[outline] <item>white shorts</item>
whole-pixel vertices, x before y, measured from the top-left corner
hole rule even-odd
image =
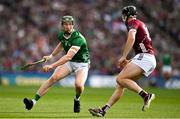
[[[75,74],[78,73],[79,70],[83,70],[83,74],[81,78],[82,78],[82,82],[84,82],[85,83],[87,79],[88,73],[90,67],[90,63],[86,63],[72,62],[68,61],[70,62],[65,63],[65,64],[68,68],[71,73],[75,72]]]
[[[156,61],[155,56],[148,53],[141,53],[139,54],[138,54],[133,58],[131,62],[132,62],[137,65],[142,69],[144,70],[144,73],[143,73],[146,77],[150,75],[152,73],[156,66]]]
[[[169,65],[164,65],[162,68],[162,72],[165,73],[171,73],[172,71],[172,67]]]
[[[66,65],[70,71],[71,72],[77,72],[79,70],[83,69],[88,71],[90,66],[90,63],[84,63],[74,62],[70,62],[70,61],[66,63]]]

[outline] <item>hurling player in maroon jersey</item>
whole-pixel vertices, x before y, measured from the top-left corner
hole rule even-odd
[[[144,102],[142,109],[142,111],[146,111],[149,107],[151,102],[155,97],[155,94],[152,94],[145,91],[135,82],[143,76],[149,76],[155,68],[156,66],[156,60],[154,54],[154,50],[152,46],[152,41],[149,35],[148,29],[144,23],[136,18],[137,13],[136,8],[135,6],[128,6],[123,8],[122,13],[122,18],[125,23],[126,27],[127,27],[128,33],[127,39],[123,53],[120,59],[119,60],[119,66],[123,68],[121,72],[118,75],[116,80],[118,85],[117,85],[116,89],[113,94],[110,98],[108,102],[101,108],[90,108],[89,111],[93,116],[103,117],[107,111],[112,106],[122,97],[125,88],[135,92],[141,96]],[[129,53],[132,48],[134,49],[136,56],[130,60],[126,60]]]

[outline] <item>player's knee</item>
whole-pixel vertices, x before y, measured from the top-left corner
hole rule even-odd
[[[124,82],[122,77],[120,76],[118,76],[116,80],[117,84],[118,84],[122,86],[124,85]]]

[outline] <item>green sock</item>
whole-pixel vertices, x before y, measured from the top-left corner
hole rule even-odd
[[[38,94],[35,94],[34,99],[37,101],[41,98]]]
[[[80,99],[80,94],[76,94],[75,99],[78,100]]]

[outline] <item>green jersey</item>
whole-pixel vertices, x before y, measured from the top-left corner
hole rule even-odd
[[[79,32],[75,30],[74,30],[69,38],[65,38],[64,35],[64,33],[62,32],[58,32],[58,39],[61,43],[62,47],[63,47],[65,52],[67,53],[68,51],[71,47],[72,46],[76,46],[80,47],[79,51],[75,54],[71,61],[74,62],[81,62],[86,63],[90,62],[90,56],[86,40],[83,35]]]
[[[163,65],[171,65],[171,56],[168,54],[164,54],[163,57]]]

